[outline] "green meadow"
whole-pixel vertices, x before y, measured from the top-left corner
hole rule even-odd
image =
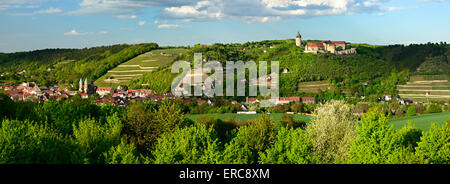
[[[414,116],[395,119],[391,119],[390,123],[393,124],[395,129],[399,129],[406,125],[409,122],[419,128],[425,131],[428,131],[431,125],[434,123],[441,125],[445,123],[446,120],[450,121],[450,112],[442,112],[444,113],[440,113],[426,114]]]
[[[210,117],[214,119],[219,119],[223,120],[227,118],[236,119],[241,121],[245,121],[255,119],[263,115],[261,114],[242,114],[230,113],[226,113],[224,114],[191,114],[187,115],[187,118],[192,119],[190,120],[196,121],[198,117],[206,116]],[[303,115],[297,114],[293,114],[295,120],[301,120],[307,122],[311,121],[312,117],[312,116]],[[283,113],[274,113],[268,115],[275,121],[277,121],[281,119],[281,114]]]

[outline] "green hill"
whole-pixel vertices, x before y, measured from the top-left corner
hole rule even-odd
[[[36,81],[40,85],[48,85],[69,83],[78,84],[79,78],[87,78],[91,80],[97,79],[103,75],[109,70],[124,62],[125,62],[141,54],[149,51],[158,48],[158,44],[153,43],[148,44],[126,45],[125,44],[119,45],[97,47],[81,49],[50,49],[27,52],[20,52],[0,55],[0,72],[8,74],[1,78],[1,82],[13,85],[23,81]]]
[[[125,84],[135,88],[149,88],[159,93],[169,92],[172,79],[178,74],[171,74],[167,64],[175,60],[193,61],[193,53],[202,53],[205,60],[228,61],[280,61],[280,71],[286,70],[289,72],[280,72],[280,96],[287,96],[299,95],[304,96],[313,96],[320,100],[337,99],[365,96],[374,101],[384,94],[398,95],[397,85],[407,85],[410,76],[421,74],[450,74],[444,66],[448,66],[449,50],[449,45],[428,43],[424,44],[380,46],[375,46],[364,44],[353,44],[349,46],[357,49],[358,55],[337,55],[326,53],[318,54],[304,53],[303,48],[295,47],[295,40],[267,40],[258,42],[204,45],[198,44],[191,48],[185,49],[178,49],[154,50],[160,48],[155,44],[119,45],[81,49],[58,49],[6,54],[0,54],[0,72],[9,73],[0,79],[0,83],[17,83],[21,81],[36,81],[41,85],[69,83],[77,83],[80,77],[96,80],[96,84],[102,86],[116,86],[120,84]],[[446,90],[445,86],[433,86],[432,90]],[[13,74],[24,70],[26,71],[18,76]]]

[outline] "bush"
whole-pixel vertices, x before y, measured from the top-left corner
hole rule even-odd
[[[414,105],[412,105],[408,107],[407,111],[406,115],[407,113],[407,116],[415,116],[417,112],[416,111],[416,106]]]
[[[436,104],[432,104],[428,105],[428,106],[425,111],[425,113],[437,113],[442,112],[442,109],[440,105]]]

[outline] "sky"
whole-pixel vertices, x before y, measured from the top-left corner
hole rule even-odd
[[[80,48],[116,44],[157,43],[161,46],[184,46],[197,44],[230,43],[244,43],[250,41],[293,39],[299,31],[304,40],[326,40],[347,41],[353,43],[365,43],[378,45],[424,43],[429,42],[450,42],[450,0],[0,0],[0,51],[4,53],[52,48]]]

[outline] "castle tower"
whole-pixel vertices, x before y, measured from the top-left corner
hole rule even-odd
[[[298,32],[296,39],[296,45],[297,47],[301,47],[302,45],[302,39],[300,33]]]
[[[88,83],[87,78],[85,78],[84,87],[84,93],[87,93],[88,89]]]
[[[82,78],[80,78],[79,85],[79,92],[83,92],[83,83]]]

